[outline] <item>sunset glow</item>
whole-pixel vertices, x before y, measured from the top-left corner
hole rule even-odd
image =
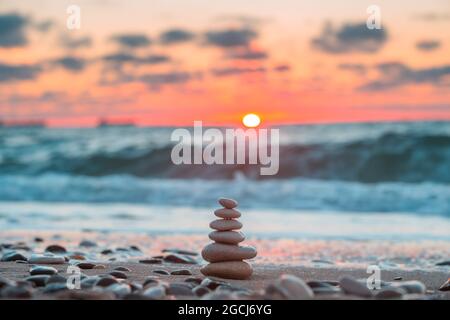
[[[261,121],[259,116],[255,114],[251,113],[248,114],[244,116],[242,121],[245,126],[249,128],[253,128],[258,127]]]
[[[185,126],[200,118],[206,124],[235,125],[249,109],[258,110],[264,117],[265,124],[438,120],[450,119],[450,41],[443,36],[450,26],[448,3],[440,1],[381,1],[382,29],[370,30],[366,28],[367,13],[365,4],[356,6],[350,1],[287,1],[276,2],[265,0],[259,5],[249,4],[236,6],[228,1],[205,2],[180,1],[168,8],[165,1],[138,1],[131,7],[118,1],[104,2],[80,0],[82,22],[79,31],[66,28],[66,6],[57,0],[48,0],[44,9],[35,1],[5,2],[0,10],[0,30],[9,30],[3,40],[0,32],[0,122],[42,120],[49,126],[94,126],[102,119],[117,121],[130,120],[137,126]]]

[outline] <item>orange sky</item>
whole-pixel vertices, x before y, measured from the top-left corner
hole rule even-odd
[[[247,2],[237,1],[171,0],[121,2],[113,0],[77,1],[81,9],[81,30],[69,30],[65,27],[67,2],[53,0],[4,3],[0,5],[0,31],[0,54],[0,120],[44,119],[52,126],[95,125],[98,118],[131,119],[141,125],[189,125],[196,119],[208,124],[236,124],[248,111],[260,114],[266,124],[279,123],[306,123],[407,120],[450,120],[450,40],[447,35],[450,25],[450,5],[448,1],[380,1],[382,30],[372,32],[363,29],[367,16],[366,9],[372,1],[296,1],[292,0]],[[163,32],[175,30],[183,34],[171,34],[170,43],[164,41]],[[128,60],[120,62],[108,60],[108,56]],[[132,40],[143,43],[130,44]]]

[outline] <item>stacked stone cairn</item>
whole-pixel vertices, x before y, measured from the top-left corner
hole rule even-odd
[[[221,278],[242,280],[250,277],[253,271],[252,266],[243,260],[255,258],[257,254],[256,248],[249,246],[240,246],[239,243],[245,240],[244,234],[238,230],[242,228],[242,223],[237,220],[242,214],[234,208],[239,204],[234,200],[225,198],[221,198],[217,201],[224,207],[214,211],[215,216],[221,218],[211,222],[210,227],[214,230],[209,234],[209,238],[214,241],[206,246],[202,251],[202,257],[210,263],[200,270],[205,276],[213,276]]]

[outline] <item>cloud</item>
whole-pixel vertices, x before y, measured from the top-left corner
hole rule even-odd
[[[228,58],[236,60],[263,60],[268,58],[268,54],[266,52],[262,51],[255,51],[248,50],[241,52],[235,52],[228,55]]]
[[[364,65],[359,63],[343,63],[338,65],[338,68],[342,70],[350,71],[361,75],[366,73],[367,69],[368,68]]]
[[[388,37],[385,29],[368,29],[365,23],[354,23],[356,24],[347,23],[339,28],[335,28],[330,24],[326,24],[319,37],[312,39],[311,43],[315,48],[327,53],[334,54],[353,52],[374,53],[380,49],[387,40]]]
[[[200,79],[202,75],[200,73],[196,73],[177,71],[172,72],[156,73],[146,74],[138,77],[137,80],[146,84],[156,89],[164,85],[175,84],[183,84],[195,79]]]
[[[83,70],[86,64],[85,60],[81,58],[70,56],[66,56],[52,61],[53,65],[57,65],[62,67],[67,70],[71,71],[78,72]]]
[[[231,29],[215,31],[205,32],[205,40],[207,44],[215,46],[224,48],[241,47],[245,47],[249,45],[251,41],[258,36],[257,32],[252,29],[248,28],[243,28],[239,29]]]
[[[281,64],[281,65],[276,66],[272,69],[276,72],[286,72],[291,70],[291,67],[289,65],[285,64]]]
[[[238,75],[242,74],[255,73],[263,73],[267,71],[267,69],[263,67],[259,67],[257,68],[230,68],[214,69],[211,71],[214,76],[220,77]]]
[[[180,29],[172,29],[164,32],[160,34],[159,39],[159,41],[163,44],[167,45],[185,42],[192,40],[195,36],[194,34],[188,31]]]
[[[26,35],[26,27],[29,23],[29,19],[25,17],[15,13],[9,13],[5,14],[0,14],[0,47],[16,47],[25,46],[28,42]]]
[[[34,26],[38,31],[43,32],[47,32],[56,24],[51,20],[46,20],[44,21],[38,22],[34,24]]]
[[[450,13],[444,13],[446,12],[441,13],[427,12],[429,13],[425,13],[418,15],[417,16],[418,19],[429,22],[440,21],[450,20]]]
[[[361,91],[378,91],[387,90],[409,84],[426,84],[450,86],[450,65],[446,65],[429,68],[413,69],[399,62],[391,62],[377,65],[376,67],[380,74],[380,78],[374,81],[372,81],[358,88]]]
[[[54,102],[61,99],[63,97],[65,97],[65,93],[56,91],[45,91],[37,95],[30,95],[14,94],[7,96],[2,97],[0,101],[3,103],[16,105],[19,104],[25,104],[29,105],[37,103],[45,103]]]
[[[113,54],[102,56],[102,60],[106,62],[112,63],[116,65],[120,65],[125,63],[140,64],[144,65],[145,64],[151,65],[155,64],[159,64],[168,62],[171,60],[169,56],[165,55],[159,55],[155,54],[149,55],[142,57],[136,56],[132,54],[126,53],[115,53]]]
[[[144,34],[124,34],[120,35],[116,35],[112,37],[113,41],[117,42],[120,45],[124,47],[131,48],[148,47],[151,43],[151,41],[149,37],[148,37]]]
[[[30,80],[35,78],[40,73],[41,69],[39,66],[31,65],[12,65],[4,64],[0,63],[0,82],[12,81],[21,80]]]
[[[92,43],[92,41],[91,37],[87,36],[80,37],[74,38],[76,37],[70,37],[65,35],[63,36],[62,36],[60,40],[60,44],[64,47],[68,49],[76,49],[84,47],[91,47]]]
[[[416,43],[416,47],[418,50],[425,51],[432,51],[438,49],[441,45],[440,41],[434,40],[423,40]]]

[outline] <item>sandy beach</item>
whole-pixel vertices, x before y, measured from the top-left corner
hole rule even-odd
[[[259,258],[250,260],[255,271],[249,280],[235,280],[206,277],[200,273],[200,267],[206,263],[199,255],[199,248],[209,242],[204,236],[156,236],[129,234],[101,234],[90,232],[69,232],[63,233],[41,232],[25,233],[17,231],[2,233],[1,250],[2,257],[11,252],[19,253],[27,260],[35,253],[66,257],[62,264],[31,263],[26,261],[0,261],[1,295],[4,299],[22,297],[10,288],[23,286],[29,294],[21,293],[28,299],[239,299],[289,299],[281,294],[283,283],[278,280],[285,275],[293,275],[309,286],[313,293],[311,297],[304,296],[303,299],[376,299],[379,290],[372,291],[372,298],[344,290],[340,281],[346,276],[364,283],[368,276],[366,263],[342,264],[342,257],[331,254],[316,260],[309,250],[319,244],[312,241],[305,242],[290,240],[291,247],[304,248],[303,263],[293,258],[280,262],[283,249],[288,249],[288,240],[281,241],[249,239],[249,243],[260,246],[264,253]],[[400,289],[401,295],[388,297],[398,299],[450,299],[449,292],[439,290],[449,277],[449,263],[442,260],[443,256],[435,256],[428,266],[415,264],[405,265],[407,256],[420,256],[419,245],[410,246],[398,244],[396,248],[392,248],[392,257],[387,252],[384,261],[379,261],[382,291],[392,286],[398,289],[402,284],[413,283],[410,294]],[[64,280],[71,276],[68,266],[81,266],[81,289],[67,290]],[[30,278],[30,269],[36,266],[55,268],[56,275],[38,275]],[[355,243],[354,247],[339,243],[341,254],[345,251],[356,253],[355,248],[362,249],[363,243]],[[422,244],[421,250],[440,250],[439,244]],[[368,243],[366,248],[383,250],[383,245]],[[164,293],[159,295],[149,288],[165,288]],[[96,284],[102,278],[110,279],[106,286]],[[273,246],[269,252],[266,247],[272,242]],[[338,246],[330,242],[329,246]],[[209,288],[203,291],[199,287]],[[406,256],[400,257],[401,251]]]

